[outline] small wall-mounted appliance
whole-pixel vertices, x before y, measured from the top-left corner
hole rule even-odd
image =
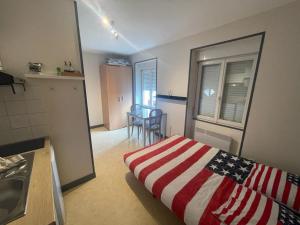
[[[29,70],[32,72],[41,72],[41,71],[43,64],[41,63],[33,63],[29,62],[28,64],[29,66]]]
[[[217,148],[221,149],[225,151],[230,152],[231,142],[232,144],[232,139],[231,137],[220,134],[204,129],[197,127],[195,130],[194,139],[202,143],[210,145]]]

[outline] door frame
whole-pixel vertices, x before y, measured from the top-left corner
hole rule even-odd
[[[261,32],[248,35],[223,41],[194,48],[190,49],[189,66],[188,84],[187,93],[187,97],[188,99],[186,103],[185,124],[184,135],[190,137],[191,135],[191,129],[194,129],[194,121],[196,120],[203,121],[198,119],[194,118],[194,105],[193,107],[194,101],[191,99],[195,99],[197,93],[194,93],[195,87],[191,88],[193,83],[194,75],[190,75],[195,72],[193,70],[194,58],[194,53],[199,50],[205,48],[215,46],[232,42],[253,37],[257,36],[261,36],[261,39],[259,47],[256,66],[253,78],[252,88],[250,94],[246,116],[243,129],[221,124],[217,124],[210,122],[204,121],[202,122],[211,123],[220,126],[226,127],[242,131],[242,135],[240,145],[238,152],[238,156],[241,155],[247,128],[249,116],[251,108],[256,81],[257,76],[260,64],[261,57],[263,49],[266,32],[265,31]]]
[[[150,61],[151,61],[155,60],[156,70],[156,97],[157,95],[158,79],[157,80],[158,76],[157,78],[158,72],[158,59],[156,56],[155,58],[151,58],[135,62],[133,68],[133,80],[132,78],[133,83],[132,87],[133,91],[133,104],[136,104],[136,74],[137,69],[136,68],[138,64],[143,63]],[[155,108],[157,104],[157,100],[155,106]]]

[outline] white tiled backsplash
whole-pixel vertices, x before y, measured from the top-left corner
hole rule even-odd
[[[17,94],[13,94],[11,87],[7,86],[0,86],[0,146],[2,145],[20,141],[32,139],[45,136],[48,136],[49,133],[47,113],[47,107],[44,100],[42,91],[41,87],[34,84],[26,83],[26,90],[25,93],[22,86],[15,85],[16,93]]]

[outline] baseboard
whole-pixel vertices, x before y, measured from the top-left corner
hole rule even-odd
[[[96,129],[94,128],[104,127],[104,124],[100,124],[96,125],[90,126],[90,129]]]
[[[64,192],[77,186],[90,180],[95,178],[96,176],[95,172],[94,174],[93,172],[92,174],[90,174],[84,177],[78,179],[62,186],[61,188],[63,193]]]
[[[45,137],[40,138],[32,139],[14,143],[4,145],[0,146],[0,157],[5,157],[11,155],[19,154],[30,151],[42,148],[44,147],[45,139]]]

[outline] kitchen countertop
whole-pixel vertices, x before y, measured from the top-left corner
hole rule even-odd
[[[50,225],[55,224],[55,214],[54,207],[53,190],[53,186],[51,166],[50,141],[46,138],[44,148],[34,150],[35,153],[32,170],[29,187],[28,193],[26,213],[24,216],[7,224],[9,225]]]

